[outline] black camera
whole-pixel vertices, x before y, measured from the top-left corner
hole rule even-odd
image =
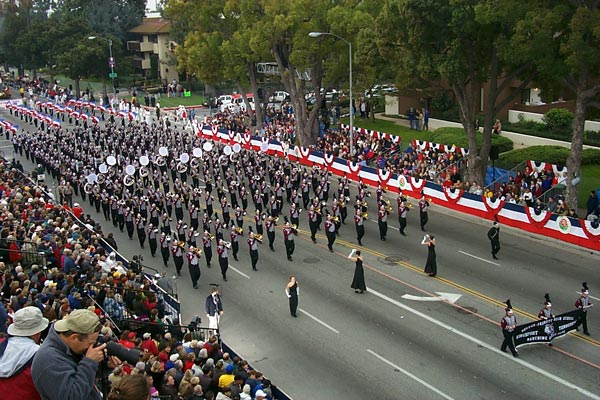
[[[133,366],[140,360],[140,351],[136,349],[128,349],[121,345],[103,336],[99,336],[95,346],[99,346],[104,343],[106,344],[106,350],[108,356],[114,356],[127,363]]]

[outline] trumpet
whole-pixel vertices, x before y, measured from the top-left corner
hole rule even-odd
[[[388,213],[392,213],[393,211],[393,207],[391,206],[386,206],[385,209]]]
[[[185,248],[185,241],[179,241],[177,244],[177,246],[181,248]]]
[[[319,215],[321,215],[322,214],[320,209],[315,209],[314,211]]]
[[[338,223],[340,220],[338,216],[335,216],[331,218],[331,222],[332,221],[336,223]]]
[[[235,228],[235,230],[238,234],[242,234],[243,233],[243,229],[242,227],[239,227]]]
[[[363,212],[359,214],[361,215],[361,216],[366,219],[368,218],[368,214],[367,212]]]
[[[201,255],[203,250],[199,248],[191,247],[189,251],[192,253],[195,253],[197,255]]]
[[[279,217],[275,217],[274,219],[273,217],[273,221],[276,225],[279,219]]]
[[[215,235],[211,234],[210,233],[209,237],[211,241],[214,241],[215,239]]]
[[[365,208],[369,207],[368,206],[368,205],[367,201],[364,201],[360,203],[361,206]]]
[[[413,207],[413,204],[409,202],[407,202],[406,207],[410,209],[414,208]]]
[[[262,243],[262,241],[263,235],[259,234],[255,234],[254,237],[256,240]]]

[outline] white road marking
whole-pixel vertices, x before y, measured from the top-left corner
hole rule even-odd
[[[454,400],[454,399],[435,387],[428,383],[423,380],[417,376],[386,359],[380,355],[373,351],[367,348],[367,352],[379,359],[381,361],[396,369],[404,374],[410,378],[416,381],[442,397],[448,400]]]
[[[497,354],[513,361],[518,364],[542,375],[570,389],[574,390],[591,399],[600,400],[600,396],[586,390],[562,378],[544,370],[519,358],[515,358],[505,353],[501,352],[498,348],[459,330],[426,314],[404,304],[372,289],[369,289],[369,293],[373,294],[381,299],[399,307],[448,331],[466,339],[477,345],[487,349]]]
[[[439,292],[435,292],[439,295],[437,296],[418,296],[407,294],[402,295],[401,297],[408,300],[421,301],[445,301],[451,303],[449,304],[453,304],[463,295],[459,294]]]
[[[471,254],[460,250],[458,252],[462,254],[479,260],[485,262],[498,266],[500,266],[500,264],[485,259]]]
[[[596,300],[600,301],[600,298],[595,297],[588,294],[588,297]],[[580,295],[581,295],[581,292],[577,291],[575,292]]]
[[[250,276],[249,276],[236,268],[231,265],[229,265],[229,269],[230,268],[239,274],[248,279],[250,279]]]
[[[298,310],[312,319],[325,327],[333,332],[337,334],[339,334],[339,331],[334,328],[323,321],[314,316],[303,309],[301,308],[298,309]]]

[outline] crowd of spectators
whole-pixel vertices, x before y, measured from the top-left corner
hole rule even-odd
[[[24,371],[4,364],[2,342],[6,341],[7,332],[21,332],[23,324],[13,331],[9,329],[20,309],[32,319],[31,308],[38,309],[50,324],[67,319],[76,310],[88,310],[97,315],[102,324],[100,335],[107,339],[116,341],[125,348],[140,350],[141,357],[137,363],[119,365],[111,371],[107,381],[116,388],[108,397],[114,399],[132,399],[122,395],[133,387],[130,376],[143,376],[150,391],[151,398],[172,399],[271,399],[270,383],[260,372],[250,369],[247,362],[222,351],[218,337],[206,331],[186,329],[170,324],[162,297],[151,290],[151,282],[141,271],[137,264],[130,264],[128,269],[101,245],[102,228],[86,215],[86,226],[81,226],[71,216],[67,208],[57,205],[37,186],[23,174],[4,160],[0,160],[0,218],[2,222],[0,233],[0,386],[4,393],[10,393],[11,385],[23,385],[23,379],[13,379]],[[28,385],[33,388],[34,383],[28,374]],[[23,335],[33,338],[39,343],[40,336]],[[49,332],[48,328],[41,335],[42,339]]]

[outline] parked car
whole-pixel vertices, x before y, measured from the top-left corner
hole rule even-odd
[[[233,101],[231,101],[235,104],[244,112],[246,111],[246,104],[243,99],[241,95],[233,95]],[[247,93],[246,96],[251,107],[252,111],[255,111],[255,104],[254,97],[251,93]]]
[[[269,98],[269,102],[275,103],[277,102],[281,103],[282,102],[288,101],[290,97],[289,93],[284,91],[277,91],[273,93],[273,95]]]

